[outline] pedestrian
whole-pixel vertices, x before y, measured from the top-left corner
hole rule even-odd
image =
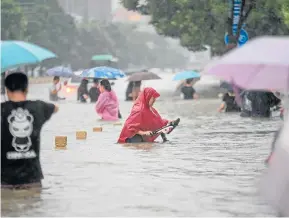
[[[189,100],[196,99],[198,98],[198,94],[197,96],[196,91],[193,87],[192,82],[193,84],[193,79],[187,79],[184,86],[181,89],[181,91],[183,95],[185,100]]]
[[[241,112],[241,108],[238,105],[235,99],[235,95],[233,91],[231,90],[227,90],[229,91],[225,93],[222,100],[223,102],[220,106],[218,110],[219,112],[223,112],[221,111],[225,110],[225,112]]]
[[[133,85],[132,92],[132,100],[135,101],[139,95],[139,94],[141,90],[142,81],[135,81]]]
[[[55,76],[53,79],[53,83],[51,87],[50,86],[49,95],[49,99],[52,101],[64,100],[66,98],[63,98],[59,97],[58,93],[59,93],[62,87],[60,80],[60,77],[59,76]]]
[[[118,99],[114,91],[112,90],[111,85],[109,81],[105,79],[100,82],[100,91],[101,93],[99,97],[97,103],[96,101],[95,109],[97,113],[103,120],[110,121],[118,120],[119,118],[119,104]]]
[[[98,79],[94,79],[93,82],[94,83],[92,87],[90,88],[89,93],[90,102],[93,103],[97,102],[98,99],[101,92],[100,93],[99,86],[99,81]]]
[[[162,118],[157,111],[153,106],[155,101],[161,95],[154,89],[147,86],[140,94],[133,106],[130,114],[126,121],[118,139],[118,143],[123,143],[146,142],[153,142],[159,135],[151,136],[152,132],[153,131],[164,126],[170,122],[167,120]]]
[[[8,98],[8,101],[1,103],[1,188],[11,188],[9,189],[20,188],[41,187],[41,181],[43,177],[40,161],[40,146],[41,130],[44,124],[51,118],[52,114],[58,111],[58,107],[53,104],[38,100],[27,100],[28,86],[28,77],[23,72],[16,72],[8,75],[5,79],[5,85]]]
[[[85,79],[82,79],[79,88],[78,86],[77,96],[77,100],[81,102],[82,103],[86,103],[88,98],[89,98],[88,85],[88,80],[84,78]]]

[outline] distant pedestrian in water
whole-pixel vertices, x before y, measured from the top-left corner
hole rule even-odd
[[[181,89],[182,94],[183,94],[185,100],[189,100],[196,99],[198,98],[198,94],[197,96],[195,89],[193,87],[192,82],[193,84],[193,79],[187,79],[184,85]]]
[[[88,80],[86,79],[82,79],[82,80],[78,89],[78,91],[77,100],[83,103],[86,103],[89,96],[88,87]]]
[[[118,111],[118,118],[121,119],[122,117],[121,113],[120,112],[120,108]],[[116,84],[113,82],[109,83],[111,84],[111,88],[112,87]]]
[[[258,91],[252,91],[248,93],[248,98],[251,102],[252,104],[252,109],[251,116],[254,117],[258,117],[267,118],[271,117],[271,108],[277,106],[279,103],[280,105],[281,100],[276,97],[272,92]]]
[[[132,95],[132,93],[134,82],[129,82],[128,86],[127,87],[125,95],[126,95],[126,101],[132,101],[133,100]]]
[[[66,98],[63,98],[59,97],[58,93],[59,93],[62,87],[60,80],[61,79],[57,76],[56,75],[53,79],[53,84],[50,89],[49,92],[49,99],[52,101],[64,100]]]
[[[226,93],[224,95],[222,100],[223,102],[219,108],[218,111],[221,112],[224,110],[226,111],[224,112],[240,112],[241,110],[241,108],[240,108],[235,100],[235,96],[234,92],[230,90]]]
[[[119,119],[119,103],[117,97],[115,93],[111,88],[110,82],[107,80],[102,80],[100,83],[100,91],[101,93],[96,103],[95,108],[97,113],[103,120],[110,121],[114,121]]]
[[[141,87],[142,81],[135,81],[133,84],[132,93],[132,97],[133,101],[135,101],[139,95],[140,91],[141,91]]]
[[[243,117],[251,117],[252,109],[252,103],[250,99],[249,98],[250,92],[245,90],[241,92],[240,96],[242,100],[242,103],[240,116]]]
[[[97,102],[98,99],[100,94],[99,85],[99,81],[98,79],[94,79],[93,82],[94,83],[92,87],[91,87],[89,91],[89,96],[92,104],[93,103]]]

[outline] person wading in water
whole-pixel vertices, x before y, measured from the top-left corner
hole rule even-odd
[[[58,111],[58,107],[53,104],[38,100],[35,101],[27,100],[28,86],[28,78],[23,72],[16,72],[9,75],[5,78],[5,85],[9,101],[1,103],[1,184],[1,188],[18,189],[36,187],[41,187],[41,181],[43,178],[42,170],[40,162],[40,138],[42,126],[51,118],[52,114]]]

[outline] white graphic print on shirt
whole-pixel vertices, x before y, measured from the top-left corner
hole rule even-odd
[[[33,131],[33,125],[34,117],[30,114],[28,110],[24,110],[21,108],[17,108],[16,110],[12,110],[11,114],[8,116],[9,130],[12,136],[13,136],[12,145],[14,148],[16,152],[8,152],[7,155],[7,159],[25,159],[32,158],[36,157],[36,154],[34,150],[29,151],[31,146],[32,146],[31,138],[30,137]]]

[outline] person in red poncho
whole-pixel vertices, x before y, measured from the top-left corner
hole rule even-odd
[[[153,131],[166,125],[170,122],[165,119],[163,119],[153,107],[154,102],[160,95],[155,89],[151,88],[145,88],[139,95],[134,104],[130,114],[126,121],[118,139],[118,143],[123,143],[146,142],[153,142],[159,135],[151,136],[152,131]]]

